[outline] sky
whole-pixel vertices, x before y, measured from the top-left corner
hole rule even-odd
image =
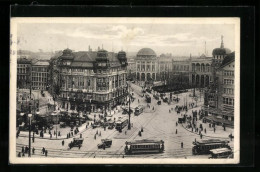
[[[190,54],[197,56],[205,52],[205,41],[206,43],[206,51],[210,57],[213,49],[219,47],[221,43],[221,34],[224,38],[224,46],[234,52],[235,46],[235,25],[231,24],[161,24],[155,23],[153,24],[141,23],[64,23],[20,23],[17,28],[18,44],[18,49],[27,50],[37,52],[41,49],[43,51],[57,51],[69,48],[75,51],[88,51],[89,45],[93,51],[97,50],[98,46],[102,47],[108,51],[112,51],[117,52],[121,50],[128,52],[137,52],[142,48],[150,48],[154,50],[158,56],[163,53],[172,53],[173,56],[189,56]]]

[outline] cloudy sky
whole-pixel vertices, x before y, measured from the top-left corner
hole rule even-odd
[[[129,23],[125,24],[115,23],[61,23],[24,23],[17,26],[18,43],[18,49],[34,51],[39,51],[40,48],[44,51],[55,51],[67,48],[77,51],[87,51],[89,44],[94,52],[99,46],[109,51],[119,51],[122,49],[129,52],[136,52],[140,49],[146,47],[152,48],[159,56],[162,53],[171,53],[177,56],[189,56],[190,52],[194,57],[205,52],[205,40],[206,42],[208,54],[211,55],[213,49],[220,46],[222,34],[224,37],[224,43],[226,47],[234,51],[235,45],[235,26],[231,24],[153,24]]]

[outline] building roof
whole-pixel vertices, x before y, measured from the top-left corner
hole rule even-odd
[[[233,52],[229,54],[225,57],[220,66],[220,68],[222,68],[228,64],[235,61],[235,52]]]
[[[26,58],[18,58],[17,61],[18,64],[31,64],[31,60],[30,60]]]
[[[137,54],[137,56],[155,56],[156,58],[156,53],[154,52],[155,51],[150,48],[143,48],[139,50]]]
[[[38,61],[32,65],[36,66],[49,66],[49,62],[47,61]]]

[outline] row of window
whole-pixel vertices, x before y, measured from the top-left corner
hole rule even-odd
[[[48,75],[48,73],[42,73],[38,72],[34,72],[33,71],[32,76],[39,77],[37,76],[42,77],[47,77]]]
[[[146,148],[147,149],[151,149],[160,148],[160,145],[156,144],[157,145],[132,145],[131,147],[134,149],[142,149]]]
[[[223,104],[231,105],[234,106],[234,99],[232,98],[227,98],[223,97]]]
[[[230,71],[226,70],[224,72],[224,76],[234,76],[234,71]]]
[[[223,84],[228,85],[234,85],[234,80],[232,79],[224,79],[223,82]]]
[[[27,69],[25,68],[19,68],[17,69],[18,71],[16,72],[23,74],[27,73]]]
[[[43,72],[47,72],[48,71],[46,67],[32,67],[32,71]]]
[[[234,89],[232,88],[224,88],[223,90],[225,94],[229,94],[233,95],[234,93]]]
[[[38,82],[32,82],[32,86],[36,86],[45,87],[46,85],[46,83]]]
[[[182,70],[189,71],[189,66],[187,65],[174,65],[173,68],[175,70]]]
[[[32,76],[32,81],[45,82],[47,82],[47,78],[33,77]]]

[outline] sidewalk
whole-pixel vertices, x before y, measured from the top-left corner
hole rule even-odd
[[[66,131],[63,130],[63,133],[61,133],[61,136],[57,136],[57,139],[56,139],[56,135],[52,134],[52,136],[52,138],[50,138],[50,134],[48,133],[48,129],[46,133],[44,133],[44,137],[40,137],[40,134],[37,135],[36,133],[35,136],[34,134],[35,138],[40,139],[56,140],[59,140],[70,139],[75,137],[78,136],[85,131],[90,128],[90,124],[87,129],[86,127],[87,123],[83,123],[79,128],[78,126],[79,131],[78,133],[69,138],[67,138],[67,133],[71,132],[71,128],[69,128],[71,127],[63,128],[68,130]],[[19,137],[29,137],[29,131],[20,131]],[[54,125],[54,127],[51,131],[51,133],[53,133],[53,131],[56,131]],[[33,133],[32,131],[31,134],[31,138],[33,137]],[[59,131],[58,129],[57,131]]]

